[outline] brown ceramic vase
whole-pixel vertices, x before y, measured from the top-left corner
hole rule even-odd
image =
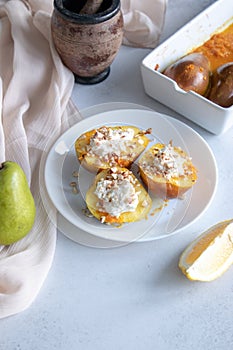
[[[54,10],[52,15],[51,24],[52,37],[56,48],[64,64],[74,73],[76,82],[84,84],[93,84],[104,80],[109,74],[110,70],[110,66],[118,52],[122,42],[123,32],[123,17],[120,8],[120,0],[105,0],[97,13],[91,15],[79,13],[82,6],[85,1],[59,0],[54,0]]]

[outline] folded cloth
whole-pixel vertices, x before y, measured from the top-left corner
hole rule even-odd
[[[1,32],[0,41],[0,163],[6,160],[16,161],[23,169],[27,177],[36,205],[37,212],[34,227],[28,235],[19,241],[9,246],[0,246],[0,318],[12,315],[24,310],[33,302],[40,290],[52,264],[56,243],[56,211],[50,207],[49,215],[43,204],[41,189],[44,181],[39,176],[41,160],[48,145],[48,140],[52,143],[56,137],[73,124],[82,118],[70,99],[74,82],[73,74],[63,65],[53,45],[51,35],[50,22],[53,5],[52,0],[0,0],[0,28]],[[162,27],[165,1],[147,0],[122,0],[122,8],[125,24],[125,32],[124,43],[136,46],[147,47],[156,45]]]
[[[138,47],[152,48],[156,47],[159,42],[160,36],[163,28],[166,8],[166,0],[122,0],[121,4],[124,21],[124,31],[123,44],[131,46]]]
[[[36,11],[34,15],[29,3],[18,0],[13,0],[0,3],[0,23],[1,27],[0,46],[0,109],[1,113],[0,124],[0,162],[7,160],[15,161],[21,165],[25,172],[35,200],[37,212],[35,224],[31,232],[24,238],[16,243],[9,246],[1,247],[0,256],[0,317],[9,316],[25,309],[32,303],[39,291],[48,273],[53,259],[56,242],[56,218],[51,218],[57,214],[51,210],[49,217],[43,206],[40,191],[41,184],[39,177],[40,160],[49,139],[54,135],[53,140],[64,130],[69,127],[70,115],[75,115],[78,122],[80,115],[70,101],[74,80],[73,75],[62,63],[51,41],[50,18],[48,12]],[[39,6],[36,0],[35,5]]]

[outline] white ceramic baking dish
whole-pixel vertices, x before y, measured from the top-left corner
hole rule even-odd
[[[233,124],[233,106],[226,108],[221,107],[192,91],[186,92],[178,87],[174,81],[161,73],[166,67],[206,41],[216,32],[221,30],[233,22],[233,0],[218,0],[197,16],[168,39],[156,48],[143,59],[141,66],[141,70],[143,82],[146,93],[155,99],[186,117],[214,134],[221,134],[230,128]],[[154,70],[157,65],[158,69]]]

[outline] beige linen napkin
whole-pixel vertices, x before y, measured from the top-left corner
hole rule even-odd
[[[15,314],[27,308],[33,301],[37,295],[48,273],[52,263],[56,244],[56,211],[51,209],[49,217],[43,205],[40,189],[43,184],[39,180],[40,161],[44,153],[48,140],[52,143],[59,134],[81,118],[70,99],[74,82],[73,74],[63,65],[54,47],[51,39],[50,18],[53,7],[53,0],[0,0],[0,163],[6,160],[16,161],[21,165],[25,172],[35,200],[37,211],[35,225],[29,234],[18,242],[9,246],[0,246],[0,318]],[[166,0],[152,0],[134,1],[122,0],[122,7],[125,23],[125,32],[124,43],[135,46],[147,47],[156,45],[162,28],[165,4]]]
[[[159,42],[160,36],[163,28],[167,1],[165,0],[121,0],[122,9],[124,20],[124,31],[123,44],[137,47],[154,48]]]
[[[40,160],[47,142],[51,135],[58,136],[58,134],[69,126],[69,115],[76,114],[77,120],[80,119],[78,113],[69,101],[73,85],[73,75],[61,62],[51,42],[50,29],[50,16],[45,12],[38,12],[33,16],[29,5],[19,0],[12,0],[4,3],[1,0],[0,15],[1,24],[0,47],[0,109],[1,113],[0,132],[0,161],[11,160],[18,162],[26,173],[36,203],[37,213],[34,227],[28,236],[11,246],[1,247],[0,258],[0,318],[5,317],[23,310],[28,307],[35,298],[40,289],[49,270],[53,259],[56,241],[56,228],[48,216],[43,206],[40,194],[39,172]],[[54,211],[49,215],[55,215]]]

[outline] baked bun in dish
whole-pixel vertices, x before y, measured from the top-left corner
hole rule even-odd
[[[112,224],[120,224],[133,222],[146,219],[151,208],[152,204],[152,200],[142,184],[138,180],[131,171],[126,168],[114,167],[100,171],[96,176],[93,183],[86,194],[86,204],[90,212],[99,220],[103,223]]]
[[[160,143],[154,144],[149,150],[145,152],[139,160],[139,169],[141,177],[149,192],[166,199],[177,198],[182,198],[185,192],[191,188],[197,182],[197,170],[193,164],[191,158],[179,147],[174,147],[171,142],[167,145]]]
[[[111,127],[103,126],[102,127],[88,131],[80,136],[75,143],[75,147],[77,158],[84,168],[92,172],[97,172],[100,170],[109,168],[113,166],[119,166],[127,169],[138,157],[145,149],[150,141],[146,134],[151,134],[151,129],[145,130],[145,131],[133,126],[115,126]]]

